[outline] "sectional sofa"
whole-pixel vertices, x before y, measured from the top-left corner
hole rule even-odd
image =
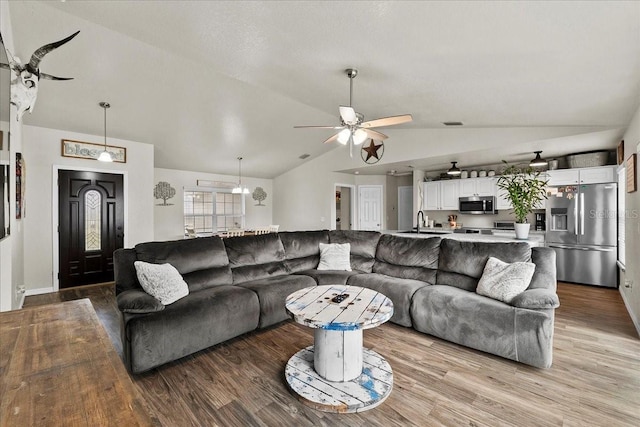
[[[555,252],[548,248],[530,248],[527,243],[492,243],[460,241],[436,237],[419,239],[362,231],[336,231],[318,230],[237,237],[224,239],[214,237],[137,244],[134,248],[117,250],[114,255],[117,302],[121,315],[121,333],[124,363],[131,373],[140,373],[248,332],[272,326],[288,319],[284,304],[287,295],[299,289],[324,284],[345,284],[372,288],[388,296],[394,304],[392,322],[453,342],[537,367],[551,367],[554,318],[554,310],[559,304],[556,292]],[[508,304],[477,294],[475,290],[489,256],[511,263],[519,261],[534,262],[535,270],[529,287]],[[187,296],[166,306],[142,290],[133,263],[138,260],[156,264],[169,263],[179,271],[190,289]],[[317,270],[320,259],[319,243],[348,243],[352,271]]]

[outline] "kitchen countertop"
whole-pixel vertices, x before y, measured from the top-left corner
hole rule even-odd
[[[545,232],[541,231],[530,231],[529,239],[525,240],[520,240],[515,238],[515,231],[511,230],[493,230],[493,234],[481,234],[453,233],[453,230],[446,228],[441,229],[435,228],[421,228],[421,234],[403,232],[399,230],[386,230],[381,232],[385,234],[391,234],[399,236],[414,238],[428,238],[438,236],[444,238],[449,238],[462,241],[497,242],[527,242],[531,247],[544,246]],[[422,232],[424,229],[425,233]]]

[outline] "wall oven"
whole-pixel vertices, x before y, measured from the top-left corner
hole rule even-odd
[[[459,197],[459,212],[462,214],[496,214],[495,206],[496,206],[495,196],[473,196],[469,197]]]

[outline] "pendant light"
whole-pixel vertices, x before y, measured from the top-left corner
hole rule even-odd
[[[103,162],[113,162],[113,159],[111,155],[107,150],[107,121],[106,122],[107,109],[110,108],[110,104],[106,102],[100,102],[99,104],[104,110],[104,151],[101,152],[97,160]]]
[[[451,162],[452,164],[452,166],[447,172],[448,175],[456,176],[461,174],[461,170],[456,166],[457,162]]]
[[[546,166],[548,162],[544,159],[542,159],[540,153],[541,155],[542,151],[533,151],[536,155],[534,159],[529,163],[529,166],[533,167],[537,167]]]
[[[238,157],[239,165],[239,177],[238,186],[232,189],[232,193],[235,194],[249,194],[250,192],[248,188],[247,187],[243,187],[241,183],[241,162],[243,158],[242,157]]]

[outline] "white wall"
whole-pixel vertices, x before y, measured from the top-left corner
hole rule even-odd
[[[17,289],[23,285],[24,281],[23,273],[24,267],[23,233],[22,220],[15,220],[15,205],[12,202],[10,212],[10,235],[0,241],[0,312],[19,308],[22,295],[17,293]],[[15,200],[15,153],[22,151],[22,123],[16,120],[16,107],[11,105],[9,123],[5,122],[0,124],[4,132],[11,132],[10,163],[10,179],[9,192],[11,200]],[[15,53],[15,48],[8,2],[0,1],[0,29],[5,47]],[[9,94],[4,93],[0,95],[2,102],[7,102]]]
[[[626,211],[626,224],[625,239],[626,251],[625,255],[626,259],[626,272],[621,275],[620,290],[626,305],[640,335],[640,213],[640,190],[631,193],[626,193],[625,205]],[[625,161],[632,154],[637,152],[640,147],[640,107],[636,112],[623,138],[625,142],[624,150],[625,154]],[[640,176],[640,160],[636,166],[636,175]],[[640,177],[638,177],[638,184],[640,184]],[[640,151],[637,156],[640,157]]]
[[[168,182],[176,191],[176,195],[167,201],[172,206],[160,206],[161,200],[154,200],[155,221],[154,228],[154,240],[169,240],[182,239],[184,235],[183,208],[184,197],[184,188],[196,188],[198,180],[220,181],[237,183],[238,177],[234,176],[156,168],[154,172],[154,186],[161,181]],[[254,178],[242,176],[242,184],[248,187],[251,193],[258,187],[262,187],[267,194],[267,198],[262,202],[262,206],[257,206],[258,202],[253,199],[251,194],[245,195],[245,228],[265,227],[273,224],[272,215],[274,202],[273,191],[273,184],[271,179]],[[152,189],[148,194],[152,196]]]
[[[82,134],[59,130],[30,126],[23,126],[23,154],[27,165],[26,204],[26,216],[23,220],[24,226],[24,282],[29,294],[50,291],[54,285],[53,270],[54,235],[52,225],[58,213],[53,211],[53,174],[54,166],[71,169],[89,169],[110,172],[125,172],[125,247],[130,247],[140,242],[153,240],[154,211],[153,206],[153,186],[154,172],[153,168],[154,150],[152,145],[130,141],[108,138],[108,145],[127,147],[127,163],[107,163],[61,156],[61,139],[69,139],[102,144],[104,136]]]

